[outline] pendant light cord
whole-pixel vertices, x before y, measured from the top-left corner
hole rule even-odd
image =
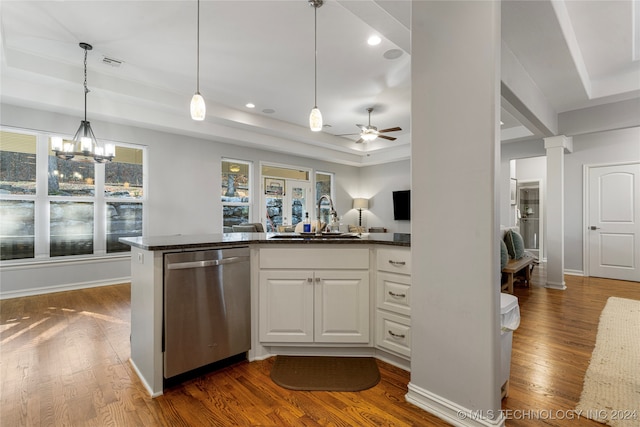
[[[196,93],[200,94],[199,93],[199,53],[200,47],[199,49],[200,41],[200,0],[198,0],[197,3],[197,88]]]
[[[317,108],[317,10],[318,6],[314,4],[314,108]]]

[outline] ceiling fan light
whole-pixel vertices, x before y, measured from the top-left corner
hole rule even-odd
[[[309,123],[311,131],[317,132],[322,130],[323,126],[323,122],[322,115],[320,111],[316,105],[311,111],[309,118]]]
[[[361,137],[364,141],[368,142],[372,141],[376,139],[378,135],[375,133],[363,133],[361,136]]]
[[[199,92],[196,92],[193,97],[191,101],[190,108],[191,118],[194,120],[201,121],[205,119],[206,113],[206,107],[204,99]]]

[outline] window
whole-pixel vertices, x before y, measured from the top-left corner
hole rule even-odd
[[[27,258],[33,258],[35,253],[35,206],[36,184],[36,157],[37,139],[35,135],[6,132],[0,132],[0,196],[3,196],[0,200],[0,260],[5,260]]]
[[[221,166],[221,193],[223,226],[223,230],[227,232],[231,231],[231,227],[246,222],[250,222],[250,204],[251,200],[250,177],[251,164],[249,162],[229,159],[223,159]]]
[[[127,202],[107,202],[107,213],[106,217],[107,233],[106,245],[107,253],[129,251],[131,247],[117,241],[121,237],[133,237],[142,235],[142,204],[139,202],[129,201]]]
[[[104,195],[106,202],[106,253],[130,251],[130,246],[118,242],[119,237],[132,237],[142,235],[143,211],[142,201],[144,193],[143,180],[143,149],[116,146],[116,156],[112,162],[105,164],[105,174]]]
[[[316,198],[315,200],[316,206],[321,196],[326,194],[330,196],[332,200],[334,200],[333,189],[333,174],[324,172],[316,172],[315,176],[316,178]],[[328,224],[331,222],[330,207],[329,201],[323,200],[320,209],[321,222],[322,221]]]
[[[35,240],[34,225],[35,221],[34,210],[34,202],[26,200],[0,200],[0,248],[1,260],[28,258],[34,258]]]
[[[50,201],[50,257],[73,255],[84,255],[93,254],[94,250],[94,204],[89,202]]]
[[[2,130],[0,136],[0,260],[6,260],[100,254],[127,251],[131,248],[119,243],[117,238],[125,236],[138,236],[142,234],[143,190],[143,149],[116,144],[116,157],[113,163],[101,164],[76,162],[59,159],[53,154],[49,135],[36,133]],[[105,230],[97,235],[95,230]]]

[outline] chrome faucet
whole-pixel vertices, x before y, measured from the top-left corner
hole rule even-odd
[[[325,194],[319,198],[317,208],[317,216],[316,231],[316,235],[318,236],[322,235],[321,218],[321,203],[323,199],[327,199],[330,204],[330,215],[335,219],[337,219],[337,213],[334,208],[333,202],[330,196]]]

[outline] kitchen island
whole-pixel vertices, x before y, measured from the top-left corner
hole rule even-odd
[[[262,359],[279,354],[377,355],[376,351],[385,351],[385,360],[408,368],[409,316],[390,313],[387,306],[404,305],[408,311],[410,267],[410,236],[406,234],[380,233],[342,236],[305,236],[293,233],[226,233],[205,235],[183,235],[125,238],[119,240],[131,246],[131,363],[147,390],[154,397],[162,394],[165,380],[163,339],[165,254],[245,247],[250,250],[251,306],[251,348],[248,353],[248,360]],[[402,285],[386,279],[379,268],[398,270]],[[380,325],[390,334],[387,338],[373,326]],[[385,301],[385,294],[393,297],[397,301]],[[378,291],[371,290],[373,284]]]

